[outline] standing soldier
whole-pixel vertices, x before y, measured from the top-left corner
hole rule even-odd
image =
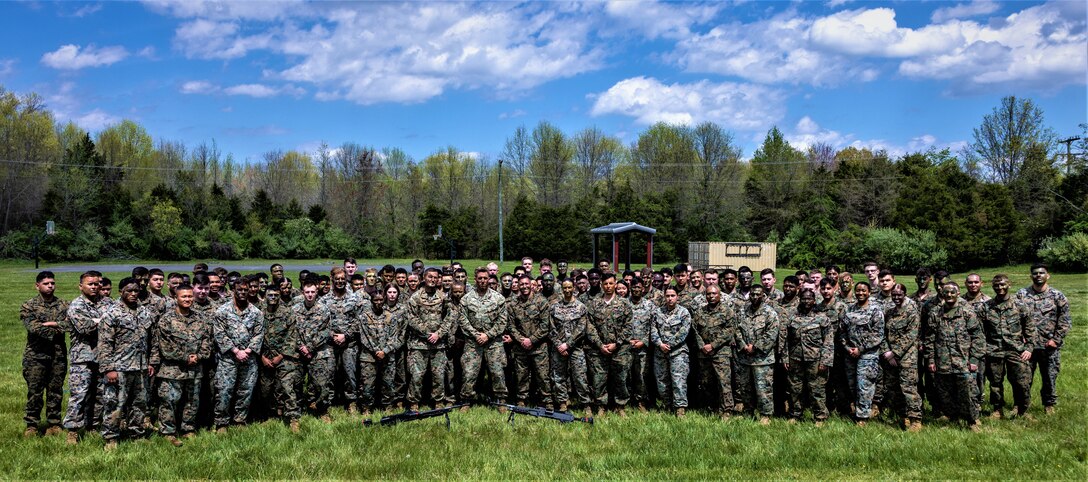
[[[516,397],[518,406],[525,406],[529,397],[530,387],[530,371],[536,386],[540,401],[550,408],[553,406],[550,370],[548,337],[549,327],[549,303],[543,295],[532,292],[532,281],[528,276],[524,276],[518,281],[519,295],[508,301],[509,330],[513,338],[513,355],[517,385]]]
[[[444,389],[447,363],[446,352],[451,329],[444,317],[446,305],[446,295],[439,290],[440,274],[436,268],[425,269],[423,276],[424,282],[423,287],[408,299],[405,317],[406,330],[407,364],[410,382],[408,388],[407,399],[410,410],[418,410],[422,397],[422,389],[425,376],[430,372],[432,387],[431,395],[434,405],[441,405],[445,400],[445,393]]]
[[[688,349],[686,339],[691,327],[691,316],[688,310],[679,304],[678,287],[666,287],[664,291],[665,306],[655,319],[651,329],[651,339],[656,348],[654,363],[658,393],[666,398],[678,417],[683,418],[688,404],[687,393],[687,378],[689,374]]]
[[[799,421],[803,414],[802,395],[807,392],[809,396],[807,402],[813,413],[816,425],[820,426],[829,416],[825,394],[828,372],[834,361],[834,339],[836,332],[829,318],[823,313],[814,310],[816,302],[814,292],[810,290],[801,291],[798,306],[789,311],[787,325],[783,367],[788,376],[790,389],[789,415],[791,422]]]
[[[550,338],[552,342],[551,360],[552,378],[558,410],[567,412],[569,399],[569,386],[573,385],[574,394],[580,404],[591,410],[586,361],[582,346],[589,318],[588,309],[574,296],[575,292],[574,282],[569,278],[561,283],[562,299],[551,307],[551,329]]]
[[[1033,345],[1036,338],[1035,324],[1031,319],[1028,309],[1020,302],[1009,295],[1010,284],[1007,274],[998,274],[993,278],[992,286],[995,296],[977,309],[987,341],[987,373],[990,384],[990,401],[993,408],[992,418],[1002,418],[1005,404],[1003,387],[1006,371],[1013,390],[1013,396],[1018,416],[1026,416],[1030,403],[1030,388],[1032,374],[1029,362],[1032,358]]]
[[[210,323],[212,314],[194,310],[195,300],[194,287],[180,284],[175,290],[176,304],[158,319],[152,331],[152,339],[150,365],[155,368],[158,381],[158,395],[160,402],[158,413],[161,434],[173,445],[180,446],[177,436],[192,437],[197,427],[197,418],[200,407],[200,390],[203,374],[202,363],[211,358],[214,346],[213,329]],[[194,280],[207,277],[201,272]],[[179,407],[183,399],[184,405]]]
[[[980,429],[978,407],[974,404],[975,376],[985,352],[985,337],[975,312],[966,301],[959,298],[959,287],[953,281],[941,286],[941,304],[932,305],[927,315],[927,330],[925,338],[927,365],[929,371],[936,374],[936,381],[943,413],[951,418],[955,417],[962,418],[974,432]]]
[[[903,427],[909,431],[916,432],[921,430],[922,401],[918,391],[919,359],[919,338],[921,323],[921,317],[917,303],[907,297],[907,288],[901,284],[896,284],[892,289],[890,297],[891,303],[885,310],[885,338],[882,348],[883,377],[886,401],[890,399],[902,418]]]
[[[983,309],[986,302],[990,301],[990,297],[982,292],[983,282],[980,275],[976,273],[970,273],[966,278],[962,298],[977,312],[981,309]],[[987,364],[986,362],[987,356],[984,355],[975,376],[977,388],[975,392],[975,400],[976,407],[981,407],[985,385]]]
[[[303,283],[302,301],[291,306],[296,318],[296,324],[301,340],[299,350],[302,356],[304,372],[308,379],[307,389],[314,397],[311,407],[324,423],[332,422],[327,412],[333,401],[333,378],[335,374],[335,356],[331,345],[332,337],[330,329],[330,314],[328,308],[318,301],[318,281],[312,277],[307,277]]]
[[[628,402],[627,378],[630,365],[630,332],[631,306],[628,301],[618,296],[615,291],[616,283],[616,276],[610,272],[603,275],[601,284],[602,292],[601,296],[592,298],[588,306],[590,313],[590,322],[587,328],[587,339],[591,348],[587,354],[592,389],[598,416],[603,416],[611,394],[620,416],[626,417],[625,408]]]
[[[27,331],[27,340],[23,356],[23,376],[27,384],[27,397],[24,420],[26,424],[25,436],[30,437],[38,434],[43,406],[43,397],[48,427],[44,434],[49,435],[60,433],[62,399],[65,374],[67,367],[67,351],[61,326],[65,320],[68,303],[54,295],[56,285],[54,273],[42,270],[37,276],[35,285],[38,295],[24,303],[20,310],[20,318]]]
[[[248,284],[240,278],[236,278],[232,286],[233,300],[216,309],[213,325],[213,329],[218,348],[218,360],[215,372],[215,387],[217,398],[214,410],[214,422],[217,433],[226,433],[227,427],[232,421],[239,426],[245,424],[253,392],[257,379],[258,366],[256,360],[260,353],[264,332],[264,328],[261,311],[248,302]]]
[[[712,392],[710,378],[714,379],[715,390],[718,395],[717,404],[722,419],[729,419],[734,409],[734,403],[732,389],[732,365],[733,347],[736,341],[736,319],[732,303],[722,303],[721,291],[716,282],[707,282],[705,289],[707,304],[695,312],[693,319],[698,361],[700,385],[705,392]]]
[[[95,401],[100,395],[102,388],[98,381],[99,374],[96,354],[98,342],[98,328],[107,308],[98,295],[101,273],[94,271],[88,271],[80,275],[79,287],[81,294],[68,307],[64,328],[70,332],[69,371],[69,391],[70,395],[63,425],[68,432],[67,444],[76,444],[79,439],[79,431],[99,423],[102,412],[101,405]]]
[[[277,287],[271,285],[266,289],[265,304],[263,311],[265,329],[261,352],[261,362],[265,372],[262,378],[262,398],[272,407],[281,409],[283,418],[289,425],[291,432],[298,433],[301,414],[299,402],[299,390],[303,376],[299,366],[299,349],[301,341],[297,326],[297,320],[292,309],[284,305],[281,294]]]
[[[461,377],[461,366],[459,362],[465,346],[465,339],[460,327],[461,300],[466,292],[464,284],[452,284],[448,292],[442,291],[447,295],[443,320],[448,330],[448,347],[446,351],[446,367],[445,400],[449,405],[454,403],[459,392]]]
[[[358,385],[357,381],[358,363],[359,328],[356,310],[360,308],[360,299],[347,287],[347,271],[339,266],[331,269],[332,290],[320,300],[328,310],[330,317],[330,330],[332,334],[332,343],[335,371],[342,374],[343,386],[336,388],[348,402],[348,412],[354,415],[357,411],[357,399]]]
[[[780,321],[777,312],[765,301],[764,286],[754,283],[748,290],[748,300],[738,314],[737,323],[737,390],[740,400],[736,407],[739,412],[747,406],[760,415],[759,424],[769,425],[773,409],[773,366],[776,360],[776,353],[780,351]]]
[[[845,370],[845,348],[841,344],[842,318],[846,311],[847,305],[838,298],[837,294],[839,290],[836,282],[829,278],[820,281],[819,288],[822,299],[813,309],[824,314],[829,318],[835,332],[835,345],[834,360],[829,373],[827,388],[825,393],[829,409],[837,410],[841,413],[849,414],[849,405],[853,399],[849,392]]]
[[[854,286],[856,302],[849,306],[843,318],[843,328],[840,333],[841,342],[846,352],[845,360],[847,380],[851,394],[854,398],[854,413],[857,425],[864,426],[869,418],[876,415],[877,410],[871,405],[881,373],[879,361],[880,348],[884,341],[884,323],[883,306],[877,302],[870,301],[870,284],[863,281]]]
[[[105,381],[103,396],[104,416],[101,429],[107,451],[115,449],[124,429],[133,436],[142,436],[150,424],[145,424],[145,414],[147,410],[147,393],[146,389],[148,377],[153,375],[148,363],[149,341],[150,330],[155,320],[155,314],[150,307],[140,305],[138,298],[141,290],[138,281],[133,278],[125,278],[119,284],[121,294],[120,299],[103,318],[100,324],[96,357]]]
[[[630,289],[632,307],[630,341],[629,339],[632,361],[629,374],[630,386],[630,393],[640,412],[646,413],[649,400],[646,379],[649,374],[650,332],[658,307],[649,299],[643,296],[645,291],[645,284],[636,279]]]
[[[475,399],[475,384],[480,372],[482,363],[486,362],[491,381],[494,399],[505,400],[508,394],[504,377],[505,355],[500,337],[507,327],[507,309],[504,298],[498,293],[488,288],[489,273],[486,268],[480,267],[475,270],[476,287],[461,299],[462,309],[460,327],[468,339],[461,360],[464,376],[460,394],[463,402],[470,403]],[[467,411],[469,406],[464,406],[461,411]]]
[[[363,406],[363,415],[368,416],[371,410],[376,410],[378,405],[389,406],[394,402],[395,353],[400,343],[400,327],[401,319],[385,309],[385,293],[379,289],[372,292],[370,309],[359,311],[360,340],[361,348],[359,352],[360,368],[360,402]],[[375,393],[378,388],[378,381],[381,381],[380,396]]]
[[[1032,378],[1038,368],[1042,380],[1041,399],[1047,414],[1053,413],[1058,400],[1056,389],[1056,383],[1060,368],[1061,349],[1065,338],[1071,327],[1071,318],[1068,300],[1063,293],[1049,286],[1048,281],[1050,276],[1046,264],[1036,264],[1031,267],[1032,286],[1020,289],[1017,293],[1017,299],[1027,307],[1035,325],[1036,339],[1031,361]]]

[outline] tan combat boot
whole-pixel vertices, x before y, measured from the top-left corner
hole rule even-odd
[[[621,418],[626,418],[627,416],[626,412],[624,407],[619,407],[617,411],[618,416]]]
[[[215,433],[219,435],[222,435],[227,433],[227,427],[225,426],[221,426],[216,428]]]
[[[54,425],[55,426],[50,426],[45,432],[45,436],[51,436],[56,435],[61,433],[62,431],[61,427]]]
[[[176,436],[172,435],[168,435],[164,437],[166,441],[167,441],[176,447],[181,447],[182,443]]]
[[[975,421],[969,424],[969,429],[973,432],[980,432],[981,430],[981,423],[979,420],[975,420]]]
[[[1046,415],[1052,415],[1055,413],[1056,407],[1053,405],[1049,405],[1044,408],[1044,411]]]
[[[352,415],[356,415],[358,412],[357,403],[355,402],[350,402],[347,408],[347,412]]]
[[[686,414],[686,409],[684,408],[677,408],[676,411],[676,417],[679,418],[685,418]]]
[[[1003,411],[999,409],[995,409],[990,415],[990,418],[995,420],[999,420],[1003,418]]]
[[[816,420],[814,424],[815,427],[823,427],[825,423],[824,420],[820,419],[822,420]]]
[[[771,423],[770,418],[766,416],[761,416],[759,419],[759,424],[765,426],[769,426]]]
[[[325,423],[328,424],[332,423],[332,420],[329,414],[325,414],[321,415],[320,420]]]
[[[104,447],[104,451],[109,452],[110,452],[114,450],[118,447],[118,442],[115,440],[111,440],[107,441]]]
[[[24,432],[23,434],[24,438],[30,438],[38,435],[38,429],[35,427],[27,427]]]
[[[460,408],[460,412],[465,413],[469,412],[470,407],[468,406],[470,405],[464,405]]]
[[[558,411],[563,412],[567,412],[568,410],[568,404],[566,403],[561,403],[559,406],[559,407]]]
[[[923,426],[920,419],[912,419],[909,423],[909,427],[907,431],[912,433],[916,433],[921,431]]]
[[[297,420],[291,420],[289,426],[291,432],[295,434],[301,433],[300,432],[300,425],[299,420],[295,419]]]
[[[409,406],[409,411],[418,412],[419,410],[419,405],[414,403]]]
[[[604,417],[606,412],[605,407],[600,405],[597,409],[597,417]]]
[[[526,402],[524,401],[519,400],[516,404],[517,407],[526,407]]]
[[[69,445],[76,445],[79,441],[79,436],[78,431],[73,430],[68,432],[66,439],[66,443]]]
[[[646,405],[643,401],[638,403],[638,408],[639,412],[644,414],[649,412],[648,411]]]

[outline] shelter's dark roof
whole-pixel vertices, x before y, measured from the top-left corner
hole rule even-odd
[[[656,233],[656,229],[639,225],[633,222],[619,222],[591,229],[591,234],[620,234],[632,231],[636,231],[652,235]]]

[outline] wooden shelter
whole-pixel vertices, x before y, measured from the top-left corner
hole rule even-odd
[[[611,263],[614,268],[618,266],[620,255],[620,236],[626,238],[626,258],[625,269],[630,271],[631,261],[631,243],[630,237],[632,233],[642,233],[647,235],[646,254],[646,266],[652,267],[653,259],[653,238],[656,233],[656,229],[639,225],[633,222],[619,222],[591,229],[593,237],[593,265],[597,265],[597,256],[598,236],[603,235],[611,235]]]

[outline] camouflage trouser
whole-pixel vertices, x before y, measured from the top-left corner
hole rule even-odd
[[[608,404],[610,392],[615,404],[621,407],[625,406],[629,400],[627,385],[628,372],[631,363],[630,350],[630,344],[617,344],[617,350],[611,355],[605,355],[596,348],[588,348],[587,359],[589,363],[589,376],[592,389],[593,403],[599,406],[604,406]]]
[[[445,391],[445,401],[451,404],[455,402],[463,378],[462,373],[462,368],[459,363],[460,358],[463,353],[464,344],[464,340],[456,339],[446,350]]]
[[[506,356],[503,344],[500,339],[492,339],[482,345],[478,344],[473,340],[466,342],[461,360],[463,368],[463,383],[461,388],[460,397],[463,402],[470,403],[476,398],[475,385],[480,373],[483,363],[486,362],[492,385],[492,394],[496,400],[505,400],[508,394],[504,371],[506,360]]]
[[[718,409],[723,413],[731,413],[734,409],[734,400],[732,386],[732,353],[727,349],[721,349],[708,355],[701,351],[697,352],[697,358],[699,369],[699,377],[701,389],[706,393],[718,395],[716,403]]]
[[[378,360],[369,353],[360,353],[360,380],[359,401],[364,407],[373,408],[379,404],[388,406],[394,403],[395,397],[393,392],[396,366],[395,354],[388,354],[384,360]],[[380,393],[380,398],[376,395],[379,381],[381,382]]]
[[[444,385],[446,376],[447,360],[445,349],[409,349],[407,364],[410,380],[408,387],[407,400],[409,404],[420,404],[422,397],[422,391],[426,375],[430,372],[432,385],[431,397],[435,404],[441,404],[445,399]]]
[[[342,374],[343,385],[337,388],[337,393],[342,394],[349,403],[356,401],[358,394],[358,362],[359,348],[358,344],[348,344],[339,348],[334,348],[335,362],[338,373]]]
[[[1060,369],[1060,361],[1061,349],[1035,349],[1032,354],[1031,363],[1032,378],[1037,368],[1040,374],[1042,384],[1040,394],[1041,400],[1044,406],[1053,406],[1057,404],[1058,400],[1058,396],[1056,390],[1056,382]]]
[[[306,387],[309,393],[314,397],[313,401],[316,407],[316,413],[323,416],[334,401],[334,379],[336,367],[333,350],[327,346],[316,351],[311,359],[303,363],[303,370],[306,377],[299,377],[306,379]]]
[[[970,423],[976,421],[979,416],[979,411],[974,402],[974,392],[977,388],[974,373],[937,373],[935,379],[944,414],[952,418],[960,418]]]
[[[847,380],[851,393],[855,394],[855,417],[861,421],[871,417],[872,402],[881,374],[879,359],[876,355],[864,355],[856,359],[850,356],[845,357]]]
[[[406,393],[408,385],[408,370],[407,366],[408,350],[404,348],[395,350],[395,374],[393,388],[393,396],[395,402],[404,401],[406,397]]]
[[[688,351],[682,351],[665,354],[658,349],[654,351],[654,368],[658,393],[667,404],[674,408],[684,408],[688,407],[687,384],[687,379],[690,371]]]
[[[811,409],[815,420],[824,420],[828,418],[829,414],[826,403],[826,397],[825,392],[828,370],[819,371],[820,362],[816,361],[791,361],[787,375],[790,388],[790,398],[789,417],[799,420],[803,415],[803,411],[806,405]],[[807,400],[803,400],[804,393],[808,395]]]
[[[540,401],[546,404],[552,403],[552,389],[551,370],[549,358],[549,345],[545,343],[527,352],[519,346],[514,348],[513,355],[517,385],[516,399],[520,402],[526,402],[529,398],[531,382],[530,377],[535,381]]]
[[[180,433],[190,433],[196,430],[197,417],[200,407],[200,398],[199,393],[202,380],[198,378],[194,379],[165,379],[159,378],[157,391],[160,402],[158,409],[158,415],[161,435],[178,435],[180,425]],[[181,406],[179,423],[179,404]]]
[[[240,362],[229,355],[220,356],[217,366],[214,383],[217,397],[214,409],[214,424],[218,427],[228,426],[232,421],[236,424],[244,424],[247,418],[252,396],[257,382],[258,366],[254,355],[244,362]]]
[[[837,345],[834,363],[830,368],[826,392],[828,405],[830,409],[836,410],[841,414],[845,414],[849,415],[850,404],[854,403],[854,396],[849,389],[846,374],[846,367],[844,349]]]
[[[118,371],[116,383],[108,383],[103,373],[103,396],[104,416],[101,429],[102,436],[106,440],[115,440],[122,436],[122,430],[133,436],[141,436],[144,432],[143,424],[147,410],[146,386],[147,382],[147,372],[142,371]]]
[[[649,362],[650,358],[647,345],[640,349],[631,348],[631,364],[629,374],[629,394],[635,403],[649,404],[649,395],[647,387],[646,378],[650,374]]]
[[[773,416],[773,386],[774,370],[772,365],[750,365],[739,363],[734,366],[737,379],[737,402],[745,404],[746,409],[755,411],[762,416]]]
[[[924,354],[920,353],[919,368],[921,366],[919,378],[919,395],[930,402],[933,416],[938,417],[942,415],[942,402],[937,389],[936,374],[929,371],[924,361]]]
[[[63,422],[64,428],[68,430],[77,430],[98,425],[102,421],[103,407],[100,402],[104,388],[99,380],[98,367],[97,363],[72,363],[69,368],[69,402]]]
[[[985,382],[987,378],[987,365],[986,360],[987,356],[983,356],[981,361],[976,370],[975,375],[976,388],[974,392],[974,397],[973,401],[980,412],[983,400],[985,391]]]
[[[774,363],[774,380],[772,388],[773,393],[772,400],[775,416],[787,416],[789,400],[791,400],[789,376],[783,365],[779,363]],[[776,359],[780,360],[785,358],[780,353]]]
[[[27,384],[27,399],[24,420],[28,428],[40,426],[43,405],[46,413],[46,421],[49,426],[56,426],[61,424],[61,413],[64,381],[67,369],[67,356],[58,356],[50,358],[35,358],[24,356],[23,361],[23,377]]]
[[[1002,410],[1006,405],[1004,399],[1004,380],[1007,374],[1013,393],[1014,404],[1020,413],[1026,412],[1030,405],[1030,391],[1032,379],[1032,371],[1029,363],[1021,360],[1019,354],[1014,352],[1002,353],[988,355],[986,362],[990,388],[990,402],[994,410]]]
[[[569,356],[563,356],[553,347],[551,351],[551,373],[556,403],[561,404],[568,403],[571,399],[570,395],[573,387],[573,394],[577,403],[584,405],[590,405],[590,394],[586,356],[582,348],[573,348],[568,351]]]
[[[922,399],[918,391],[919,368],[917,364],[916,352],[912,350],[908,354],[898,361],[899,366],[893,366],[882,360],[882,377],[886,403],[890,402],[901,417],[915,419],[920,419],[922,415]]]

